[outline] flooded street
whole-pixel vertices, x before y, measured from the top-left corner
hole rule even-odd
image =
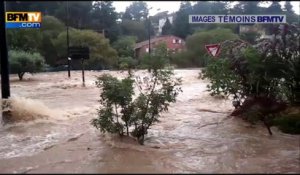
[[[122,138],[102,134],[89,123],[91,119],[97,117],[97,108],[99,108],[100,91],[95,85],[96,76],[107,73],[123,78],[126,74],[115,71],[85,71],[86,86],[82,87],[81,71],[71,71],[71,79],[67,79],[67,72],[42,73],[31,75],[25,74],[24,81],[20,82],[15,75],[11,77],[11,92],[14,114],[18,120],[26,120],[0,127],[0,173],[135,173],[300,173],[300,136],[285,134],[273,127],[273,135],[269,136],[266,128],[260,125],[253,127],[241,120],[226,117],[233,109],[230,100],[211,97],[206,90],[207,81],[198,79],[199,70],[175,70],[175,74],[183,80],[182,88],[183,92],[179,95],[176,103],[172,104],[167,112],[162,115],[161,122],[151,127],[146,138],[144,146],[139,145],[135,140],[126,137]],[[144,74],[140,70],[137,74]]]

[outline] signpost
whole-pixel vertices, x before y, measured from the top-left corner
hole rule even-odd
[[[83,85],[85,85],[84,68],[84,61],[85,59],[89,59],[89,48],[87,47],[70,47],[69,50],[70,58],[73,59],[81,59],[82,69],[82,77]]]
[[[212,44],[208,45],[205,45],[205,47],[207,51],[211,56],[216,57],[220,54],[220,44]]]

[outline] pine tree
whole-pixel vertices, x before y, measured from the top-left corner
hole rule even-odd
[[[167,16],[166,21],[163,27],[162,28],[162,35],[170,35],[172,32],[172,25],[169,20]]]

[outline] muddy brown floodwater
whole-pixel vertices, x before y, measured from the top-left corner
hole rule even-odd
[[[11,91],[14,116],[19,120],[27,120],[0,126],[0,173],[135,173],[300,173],[300,136],[284,134],[273,127],[273,136],[269,136],[267,130],[259,124],[254,128],[240,120],[226,117],[233,109],[230,100],[213,98],[205,91],[208,81],[197,79],[199,70],[175,70],[176,76],[182,77],[183,81],[182,87],[183,91],[178,97],[178,101],[170,106],[169,111],[163,114],[161,122],[152,127],[148,133],[144,146],[138,145],[136,141],[126,137],[122,139],[114,136],[103,135],[89,124],[90,120],[96,117],[100,90],[95,87],[96,76],[105,73],[109,73],[123,78],[125,74],[115,71],[86,71],[86,87],[81,86],[81,71],[71,71],[71,79],[67,79],[67,72],[41,73],[33,75],[25,75],[25,81],[19,82],[14,74],[11,78]],[[136,73],[143,74],[143,70]]]

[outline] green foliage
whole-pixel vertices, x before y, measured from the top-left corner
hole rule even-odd
[[[90,68],[96,68],[100,65],[106,65],[104,66],[112,65],[116,66],[117,64],[117,52],[109,45],[109,41],[101,34],[94,32],[90,30],[84,30],[70,29],[69,34],[70,40],[69,38],[70,46],[70,47],[74,46],[78,46],[89,47],[90,51],[90,58],[86,63],[89,69]],[[63,32],[59,34],[59,36],[54,40],[54,44],[58,52],[59,57],[63,59],[67,58],[66,57],[67,48],[65,42],[66,44],[66,32]]]
[[[214,44],[222,42],[226,40],[235,39],[239,37],[233,33],[230,29],[214,29],[216,30],[207,31],[203,31],[195,33],[187,38],[186,43],[186,51],[183,52],[173,56],[174,63],[178,66],[182,66],[181,63],[184,63],[185,65],[198,66],[206,66],[208,60],[208,56],[207,52],[205,48],[205,45],[210,44]]]
[[[20,81],[21,80],[23,79],[23,75],[27,72],[31,73],[35,73],[41,71],[42,71],[44,64],[44,59],[40,54],[35,52],[33,53],[17,50],[12,50],[8,52],[9,56],[11,73],[17,73],[19,77]]]
[[[273,122],[273,124],[279,128],[282,132],[292,134],[300,134],[300,114],[298,113],[299,114],[294,114],[284,115],[275,119]]]
[[[11,49],[18,50],[31,51],[35,52],[39,50],[40,45],[42,38],[42,32],[36,29],[11,29],[7,30],[7,42],[9,50],[13,50]]]
[[[131,76],[132,70],[133,69],[137,66],[138,63],[137,60],[132,58],[133,57],[122,57],[120,58],[119,59],[119,69],[124,70],[128,70],[128,72]]]
[[[118,56],[121,57],[134,57],[134,48],[137,38],[133,36],[125,36],[120,38],[112,45],[114,49],[118,52]]]
[[[146,3],[142,1],[134,1],[136,2],[132,2],[132,4],[128,7],[127,7],[125,12],[126,16],[125,15],[126,19],[132,20],[139,21],[143,19],[147,19],[145,18],[147,17],[149,12],[148,11],[147,3]]]
[[[167,111],[170,104],[176,101],[177,96],[181,90],[180,88],[181,80],[173,77],[173,70],[169,69],[162,69],[164,66],[160,63],[148,65],[149,74],[142,78],[139,75],[134,78],[133,74],[129,73],[128,77],[120,80],[110,75],[103,75],[99,77],[96,83],[98,88],[102,90],[100,103],[102,104],[102,108],[98,112],[98,118],[92,119],[91,124],[97,128],[102,132],[117,133],[123,136],[125,128],[127,135],[129,135],[130,127],[135,126],[131,131],[131,136],[136,137],[141,145],[144,141],[144,136],[149,128],[149,127],[158,122],[161,112]],[[161,54],[163,49],[156,49],[153,55],[157,57]],[[135,96],[134,90],[136,87],[140,92]],[[161,58],[157,60],[163,60]]]
[[[229,69],[230,63],[228,59],[210,59],[208,66],[205,68],[201,74],[203,75],[202,78],[203,79],[209,78],[211,82],[211,85],[207,85],[208,91],[210,91],[212,96],[218,95],[227,96],[231,94],[238,94],[240,89],[242,88],[240,82],[241,82],[241,78],[236,74]]]
[[[180,8],[178,12],[176,12],[176,17],[174,20],[174,28],[173,33],[174,35],[185,39],[190,33],[191,35],[191,30],[190,23],[189,25],[187,18],[188,20],[188,15],[190,15],[192,11],[192,6],[190,2],[181,2]]]
[[[288,102],[292,105],[299,105],[300,100],[299,91],[300,88],[299,79],[300,58],[299,53],[299,39],[300,35],[299,28],[294,26],[287,25],[279,27],[273,39],[266,39],[260,40],[257,44],[253,46],[240,40],[227,41],[222,44],[222,53],[219,59],[210,62],[204,72],[204,78],[208,78],[211,83],[208,90],[211,91],[211,95],[224,94],[233,95],[234,98],[245,99],[253,97],[267,97],[274,101],[284,101]],[[255,115],[251,114],[251,119],[255,120]]]
[[[111,1],[97,1],[93,3],[93,6],[90,14],[91,18],[87,21],[90,21],[90,28],[96,31],[100,31],[104,29],[105,31],[105,36],[109,39],[111,43],[115,42],[120,34],[119,27],[117,24],[117,19],[118,15],[115,11],[115,9],[113,6],[113,2]]]
[[[151,55],[147,54],[143,56],[141,63],[141,67],[146,69],[150,70],[151,68],[156,70],[157,69],[163,69],[165,65],[169,64],[170,62],[170,57],[167,50],[167,46],[165,43],[161,43],[159,44],[153,48]]]
[[[137,37],[137,41],[139,42],[144,40],[147,39],[148,35],[148,24],[145,22],[141,21],[137,21],[124,19],[125,20],[122,20],[121,26],[122,34],[124,35],[135,36]]]
[[[66,30],[66,26],[59,20],[56,18],[52,16],[43,16],[41,32],[42,36],[42,39],[40,43],[39,44],[39,51],[44,57],[48,65],[54,66],[56,63],[58,56],[57,51],[54,45],[53,40],[62,32]]]
[[[172,34],[172,29],[173,31],[172,25],[169,20],[169,18],[166,18],[166,21],[163,27],[162,28],[162,35],[168,35]]]

